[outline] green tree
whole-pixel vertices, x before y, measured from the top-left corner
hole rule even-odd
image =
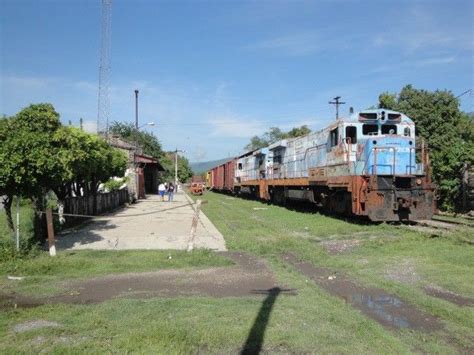
[[[1,128],[2,144],[0,148],[0,192],[6,196],[6,206],[7,219],[11,221],[11,212],[10,208],[13,195],[30,198],[33,200],[36,210],[41,211],[45,206],[45,196],[47,192],[63,182],[66,172],[62,163],[57,157],[59,147],[54,141],[55,133],[61,125],[59,115],[51,104],[35,104],[23,109],[15,116],[2,123]],[[35,224],[35,234],[39,237],[43,228],[42,217],[36,213]]]
[[[34,104],[20,111],[16,116],[9,118],[3,118],[0,122],[0,138],[2,142],[0,146],[0,195],[5,195],[4,203],[10,228],[12,227],[11,218],[11,202],[14,195],[33,199],[36,211],[41,211],[45,208],[47,192],[53,190],[60,199],[65,197],[70,186],[75,182],[83,182],[88,184],[88,190],[96,193],[99,181],[106,181],[113,175],[122,176],[125,169],[126,160],[123,154],[109,146],[103,139],[83,132],[74,128],[61,126],[59,115],[51,104]],[[35,220],[35,234],[38,238],[42,236],[43,228],[42,215],[37,213]]]
[[[139,130],[137,131],[134,125],[130,123],[125,123],[114,121],[110,128],[111,133],[120,137],[131,144],[137,143],[142,149],[144,154],[151,156],[159,161],[165,170],[165,171],[161,178],[165,181],[174,181],[175,171],[175,161],[174,152],[164,152],[158,138],[152,133]],[[178,179],[181,181],[187,181],[193,174],[187,159],[179,155],[178,160]]]
[[[270,129],[261,136],[254,135],[250,140],[250,142],[243,148],[247,151],[250,151],[266,147],[275,142],[284,139],[289,138],[293,138],[309,134],[311,131],[307,125],[304,125],[300,127],[293,127],[290,131],[286,132],[277,127],[270,127]]]
[[[140,130],[137,131],[134,124],[130,123],[126,123],[114,121],[110,127],[110,131],[112,135],[116,135],[120,137],[124,140],[132,144],[137,143],[142,149],[144,154],[151,156],[157,159],[162,158],[164,155],[161,144],[156,136],[152,133]]]
[[[167,152],[163,158],[160,161],[165,170],[165,171],[161,178],[164,181],[174,182],[175,176],[175,152]],[[178,180],[182,182],[186,182],[192,177],[193,173],[188,161],[185,157],[178,155]]]
[[[250,142],[243,148],[247,151],[250,151],[260,149],[265,147],[269,145],[268,141],[266,141],[264,137],[260,137],[256,135],[252,137],[251,136]]]
[[[84,196],[94,195],[94,214],[96,210],[95,198],[100,184],[107,181],[113,176],[122,177],[126,169],[127,161],[126,156],[120,151],[108,145],[106,141],[98,136],[87,133],[77,128],[71,127],[61,127],[56,133],[53,139],[56,144],[60,147],[57,154],[58,158],[62,163],[65,170],[64,179],[62,184],[56,185],[53,189],[59,199],[62,200],[66,197],[71,196],[72,190],[77,197],[83,192]]]
[[[287,133],[287,137],[289,138],[293,138],[308,135],[310,132],[311,134],[311,129],[306,125],[304,125],[300,127],[296,127],[292,129]]]
[[[474,124],[467,115],[460,110],[458,101],[450,91],[444,90],[437,90],[433,92],[417,89],[408,84],[397,94],[384,93],[379,96],[379,107],[396,110],[404,113],[415,121],[417,134],[426,140],[430,149],[430,154],[432,166],[433,180],[437,184],[440,197],[440,207],[446,209],[453,209],[460,192],[461,176],[461,169],[464,162],[474,163]]]

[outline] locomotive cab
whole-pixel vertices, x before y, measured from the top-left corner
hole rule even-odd
[[[366,214],[373,220],[406,220],[431,218],[434,209],[433,190],[428,172],[428,163],[425,149],[418,149],[415,139],[414,123],[403,114],[393,111],[380,109],[362,112],[357,115],[357,121],[351,120],[346,123],[344,143],[348,150],[347,159],[351,167],[351,174],[360,177],[359,184],[364,186],[356,199],[360,205],[352,207],[361,213]]]

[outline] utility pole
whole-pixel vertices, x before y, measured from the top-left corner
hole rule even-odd
[[[175,156],[175,188],[177,191],[178,179],[178,150],[176,147]]]
[[[339,96],[338,96],[333,99],[335,101],[329,101],[329,104],[332,104],[336,106],[336,120],[340,119],[339,118],[339,106],[343,104],[345,104],[345,102],[341,102],[339,101],[341,97]]]
[[[138,130],[138,98],[139,90],[137,89],[133,92],[135,92],[135,127],[138,132]]]
[[[176,147],[175,154],[175,187],[177,192],[178,180],[178,152],[184,153],[186,151],[180,150],[179,151]]]
[[[135,142],[134,159],[135,177],[135,181],[136,195],[138,200],[140,197],[139,174],[138,176],[139,170],[139,164],[137,163],[138,145],[138,136],[139,132],[138,119],[138,93],[139,93],[138,89],[134,89],[135,95],[135,130],[136,128],[135,136]]]

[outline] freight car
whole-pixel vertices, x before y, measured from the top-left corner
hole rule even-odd
[[[423,142],[417,142],[415,135],[415,125],[411,119],[402,113],[384,109],[375,109],[352,114],[347,118],[337,120],[326,128],[301,137],[286,139],[276,142],[265,148],[246,153],[211,170],[211,184],[214,189],[219,190],[252,194],[262,199],[284,204],[288,199],[307,200],[319,205],[326,210],[337,213],[365,216],[374,221],[392,221],[430,219],[435,209],[434,186],[431,181],[428,154]]]
[[[211,183],[211,188],[219,191],[230,192],[234,192],[234,185],[235,159],[230,159],[230,160],[216,167],[212,168],[209,172],[209,179]]]

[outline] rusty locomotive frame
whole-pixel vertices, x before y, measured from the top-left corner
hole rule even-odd
[[[435,211],[435,187],[431,181],[428,151],[423,141],[419,141],[415,134],[415,126],[412,120],[402,113],[383,109],[375,109],[352,114],[347,118],[340,118],[324,129],[305,136],[278,141],[265,148],[247,152],[211,169],[207,174],[207,186],[218,191],[225,191],[238,194],[249,194],[264,200],[271,200],[279,204],[285,204],[287,200],[306,200],[316,204],[331,212],[368,217],[371,221],[402,221],[430,219]]]

